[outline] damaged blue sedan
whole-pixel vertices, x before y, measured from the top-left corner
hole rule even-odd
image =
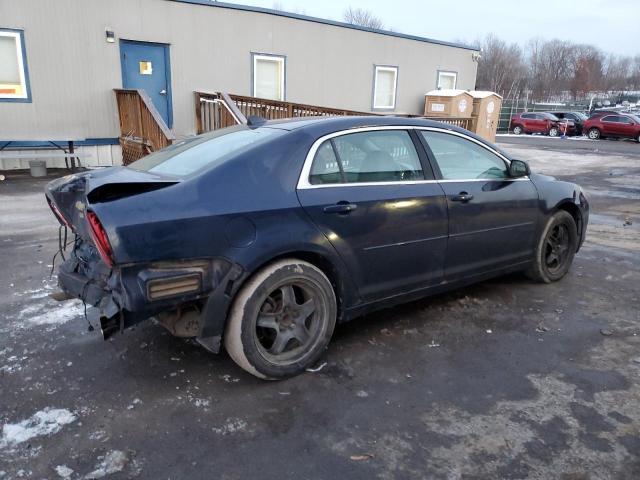
[[[340,117],[264,122],[258,121],[190,138],[129,165],[71,175],[51,182],[46,189],[47,201],[64,229],[71,229],[71,250],[58,270],[59,285],[68,297],[77,297],[99,309],[104,338],[153,317],[178,337],[191,337],[216,354],[223,346],[239,366],[262,379],[278,379],[298,374],[318,360],[329,343],[336,324],[373,311],[515,271],[523,271],[538,282],[555,282],[566,274],[585,237],[589,212],[588,202],[579,186],[530,172],[528,165],[463,129],[428,120],[387,117]]]

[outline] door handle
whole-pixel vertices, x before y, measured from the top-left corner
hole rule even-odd
[[[461,192],[457,195],[452,197],[451,200],[454,201],[465,203],[473,199],[473,195],[466,192]]]
[[[161,95],[165,95],[167,94],[167,90],[165,89],[162,90],[158,93]]]
[[[356,204],[345,202],[338,202],[337,204],[324,207],[323,212],[328,213],[347,214],[351,212],[357,208]]]

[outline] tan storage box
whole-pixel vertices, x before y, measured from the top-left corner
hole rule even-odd
[[[451,90],[435,90],[428,92],[425,96],[425,103],[424,116],[431,117],[468,118],[472,116],[473,98],[467,91],[449,89]]]
[[[484,91],[470,91],[469,93],[473,98],[472,123],[471,130],[475,133],[488,141],[495,142],[496,133],[498,125],[502,102],[502,97],[494,92]]]

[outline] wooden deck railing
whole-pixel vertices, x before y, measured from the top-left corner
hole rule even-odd
[[[122,148],[123,164],[126,165],[150,153],[161,149],[171,144],[175,138],[161,116],[144,90],[136,89],[114,89],[118,108],[120,131],[120,144]]]
[[[448,117],[433,117],[418,115],[398,115],[400,116],[410,118],[415,118],[426,119],[452,125],[472,131],[472,128],[474,124],[474,118]]]
[[[281,101],[277,101],[217,92],[213,93],[199,92],[195,91],[196,129],[198,134],[239,124],[246,124],[249,116],[258,116],[268,120],[312,116],[342,116],[365,115],[377,116],[381,114],[317,106]],[[471,130],[472,124],[472,118],[447,118],[425,117],[417,115],[401,115],[412,118],[425,118]]]
[[[246,119],[251,116],[258,116],[268,120],[299,117],[318,116],[372,115],[377,115],[371,113],[288,102],[271,100],[224,93],[215,93],[195,92],[196,112],[196,122],[197,132],[201,133],[237,124],[246,123]]]

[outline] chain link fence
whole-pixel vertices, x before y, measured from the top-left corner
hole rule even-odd
[[[589,108],[588,103],[538,103],[529,101],[527,98],[516,98],[514,99],[504,99],[502,105],[499,118],[498,133],[508,133],[511,129],[511,119],[513,115],[525,112],[542,112],[565,111],[575,111],[587,113]]]

